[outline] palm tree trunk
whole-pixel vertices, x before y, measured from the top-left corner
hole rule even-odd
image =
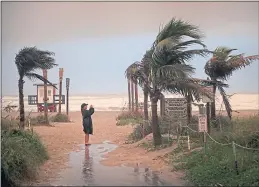
[[[23,88],[24,82],[21,76],[18,82],[19,94],[19,100],[20,116],[20,124],[19,128],[22,130],[26,129],[25,128],[25,118],[24,103],[24,99]]]
[[[163,94],[161,94],[160,99],[160,116],[163,117],[165,113],[165,98]]]
[[[192,104],[191,95],[192,94],[188,93],[187,98],[187,120],[188,126],[190,124],[192,115]]]
[[[216,90],[216,85],[213,85],[213,102],[211,104],[211,119],[214,120],[216,119],[216,108],[215,104]]]
[[[134,111],[134,84],[131,80],[131,94],[132,104],[131,102],[132,106],[131,110]]]
[[[135,107],[136,112],[138,112],[138,86],[139,85],[135,84],[135,103],[136,107],[135,105],[136,109]]]
[[[148,112],[148,90],[146,86],[144,88],[144,107],[143,105],[144,109],[144,116],[145,120],[148,120],[149,119]]]
[[[162,137],[160,132],[158,116],[157,111],[157,107],[158,97],[153,97],[151,98],[151,102],[152,118],[152,126],[153,138],[154,146],[157,146],[162,144]]]
[[[130,81],[128,78],[128,101],[129,99],[128,108],[130,112],[131,109],[131,92]]]

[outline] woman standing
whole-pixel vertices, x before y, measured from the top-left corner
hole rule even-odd
[[[89,136],[90,134],[93,135],[93,128],[91,115],[94,113],[94,109],[92,105],[90,106],[89,111],[87,108],[88,104],[84,103],[81,106],[81,110],[83,121],[83,130],[85,134],[85,144],[87,147],[89,140]]]

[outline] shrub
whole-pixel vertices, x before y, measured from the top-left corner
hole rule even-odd
[[[1,159],[1,163],[2,183],[12,184],[17,186],[21,182],[27,179],[30,179],[35,177],[37,173],[38,168],[44,161],[48,159],[48,155],[46,150],[42,143],[37,135],[29,132],[17,130],[12,130],[8,131],[2,130],[1,133],[1,144],[2,142],[1,151],[2,156]]]
[[[1,130],[6,130],[17,129],[19,126],[19,121],[15,119],[1,118]]]
[[[66,114],[58,113],[57,114],[51,117],[50,120],[50,121],[55,122],[70,122],[69,118]]]
[[[151,133],[152,133],[152,129],[151,125],[147,124],[145,124],[145,126],[144,124],[142,128],[142,125],[136,125],[133,131],[129,136],[129,138],[128,136],[129,141],[134,142],[136,142],[142,139],[143,139],[143,129],[144,127],[144,132],[145,136]]]
[[[40,115],[33,117],[30,118],[30,121],[31,125],[38,125],[47,124],[46,119],[45,121],[45,116],[41,114]],[[28,118],[26,118],[26,124],[28,124]]]
[[[124,111],[118,115],[116,119],[118,122],[118,120],[127,119],[143,119],[144,117],[144,116],[143,112],[137,111]]]

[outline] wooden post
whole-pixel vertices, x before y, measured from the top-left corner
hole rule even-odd
[[[128,109],[130,112],[131,108],[131,87],[130,86],[131,82],[129,78],[128,81],[128,100],[129,100],[128,105]]]
[[[131,96],[132,101],[131,105],[132,103],[132,111],[134,111],[134,84],[131,80],[131,91],[132,95],[131,93],[132,98]]]
[[[136,104],[135,108],[136,106],[135,110],[138,112],[138,86],[139,85],[135,84],[135,106]]]
[[[191,95],[192,94],[188,93],[187,98],[187,124],[189,125],[191,121],[192,113],[192,99],[191,101],[192,97],[191,99]]]
[[[165,113],[165,98],[163,94],[161,94],[160,99],[160,116],[163,117]]]
[[[206,105],[206,110],[207,120],[207,124],[208,134],[210,134],[210,105],[209,101]]]
[[[48,112],[47,97],[47,83],[48,82],[44,81],[44,115],[46,124],[49,124],[48,117]],[[43,76],[46,80],[47,78],[47,70],[45,69],[43,69]]]
[[[63,68],[59,68],[59,82],[60,80],[59,89],[59,113],[61,113],[61,106],[62,92],[62,86],[63,72]]]
[[[204,154],[206,154],[206,132],[204,131],[203,133],[204,137],[203,135],[204,145]]]
[[[69,90],[70,78],[66,78],[66,88],[67,92],[66,97],[66,113],[68,117],[69,114]]]

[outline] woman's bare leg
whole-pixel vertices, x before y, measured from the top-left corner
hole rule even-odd
[[[85,134],[85,145],[87,145],[89,141],[89,134]]]

